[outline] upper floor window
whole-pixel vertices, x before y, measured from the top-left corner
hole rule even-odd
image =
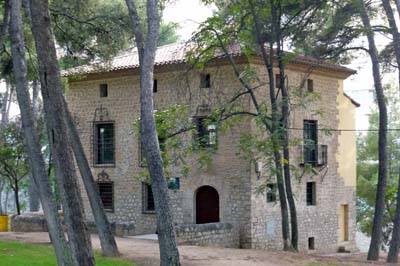
[[[267,184],[266,190],[267,190],[266,196],[267,198],[267,202],[276,202],[276,197],[277,185],[275,184]]]
[[[309,92],[313,92],[314,90],[314,84],[312,79],[307,79],[307,91]]]
[[[106,84],[100,84],[100,88],[99,86],[100,92],[100,97],[108,97],[108,85]]]
[[[94,161],[96,165],[103,164],[115,164],[115,155],[114,132],[114,122],[100,122],[94,124]]]
[[[97,182],[97,186],[99,193],[100,198],[102,202],[104,209],[104,210],[113,212],[114,211],[113,186],[113,182]]]
[[[157,93],[158,91],[158,83],[157,79],[154,79],[153,84],[153,93]]]
[[[318,161],[318,128],[317,121],[315,120],[304,120],[303,127],[304,155],[303,153],[304,159],[304,163],[309,164],[316,164]]]
[[[206,117],[195,117],[194,119],[196,126],[197,133],[195,139],[197,143],[200,147],[216,147],[217,145],[217,137],[216,124],[211,121]]]
[[[211,86],[211,79],[210,74],[202,74],[204,73],[200,74],[200,88],[210,88]]]
[[[316,182],[307,182],[306,185],[306,200],[307,206],[311,206],[316,205]]]

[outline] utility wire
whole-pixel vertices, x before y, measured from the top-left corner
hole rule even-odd
[[[319,128],[315,130],[322,131],[327,131],[327,132],[331,131],[348,132],[377,132],[380,130],[378,129],[335,129],[323,128]],[[390,131],[400,131],[400,128],[391,128],[386,130],[387,132]],[[305,129],[303,128],[286,128],[289,130],[298,130],[302,131]]]

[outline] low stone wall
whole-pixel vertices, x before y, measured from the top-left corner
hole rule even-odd
[[[15,215],[11,216],[10,223],[10,231],[15,232],[46,232],[48,231],[47,222],[44,217],[42,213],[26,213],[22,215]]]
[[[210,223],[206,224],[182,224],[176,226],[177,239],[179,244],[203,246],[225,247],[228,248],[239,248],[239,234],[238,227],[231,223]]]
[[[19,215],[15,215],[11,217],[11,223],[10,221],[11,226],[10,231],[15,232],[48,232],[47,222],[42,212],[37,212],[35,213],[26,213]],[[111,225],[112,232],[117,236],[127,236],[134,235],[134,231],[135,227],[134,223],[124,222],[112,222]],[[86,225],[90,233],[97,233],[97,229],[95,223],[92,221],[87,221]]]

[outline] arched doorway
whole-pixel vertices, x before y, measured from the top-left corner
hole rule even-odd
[[[219,222],[219,197],[218,193],[216,189],[210,186],[202,186],[197,190],[196,197],[196,223],[199,224]]]

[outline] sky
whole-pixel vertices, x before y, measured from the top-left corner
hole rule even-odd
[[[345,81],[344,86],[346,93],[352,97],[356,101],[362,105],[357,109],[356,122],[356,129],[361,130],[368,129],[368,119],[373,101],[373,88],[372,70],[369,58],[366,54],[360,53],[360,56],[350,64],[346,66],[356,70],[358,73],[350,77]],[[165,21],[178,23],[181,27],[178,32],[182,40],[186,40],[190,38],[192,32],[194,32],[200,23],[206,19],[207,17],[212,15],[212,8],[202,5],[199,0],[177,0],[167,6],[164,12],[163,18]],[[377,36],[377,42],[378,48],[384,46],[387,41],[384,37]]]

